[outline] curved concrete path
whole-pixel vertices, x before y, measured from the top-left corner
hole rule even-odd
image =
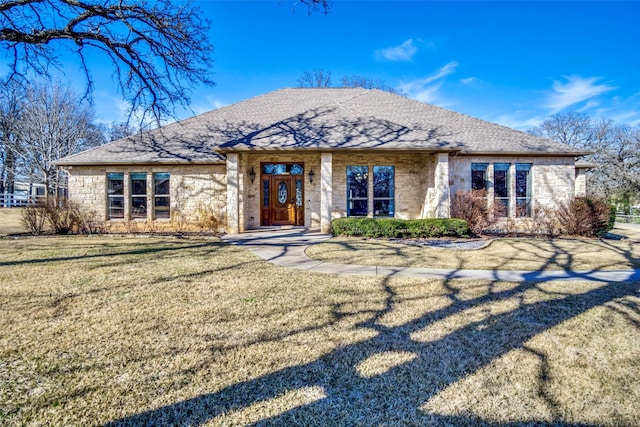
[[[640,280],[640,270],[551,271],[525,271],[440,269],[411,267],[394,267],[329,263],[312,259],[307,256],[305,251],[308,246],[328,240],[333,236],[310,230],[293,228],[289,229],[252,231],[236,235],[225,235],[222,239],[229,243],[245,247],[260,257],[276,265],[323,273],[382,276],[402,276],[447,279],[464,279],[521,282],[526,281],[579,280],[617,282]]]

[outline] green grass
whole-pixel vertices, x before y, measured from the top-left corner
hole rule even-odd
[[[640,377],[640,283],[551,282],[542,284],[322,275],[272,266],[239,247],[229,246],[214,238],[197,238],[92,236],[0,240],[0,425],[93,425],[427,425],[538,424],[639,425]]]

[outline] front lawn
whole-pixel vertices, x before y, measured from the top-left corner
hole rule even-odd
[[[533,271],[548,270],[602,270],[640,268],[640,244],[630,240],[566,239],[537,239],[517,238],[497,239],[484,248],[475,250],[456,250],[433,247],[421,247],[379,239],[369,239],[353,237],[337,237],[309,248],[305,251],[309,257],[320,261],[347,264],[436,268]]]
[[[95,236],[30,238],[0,242],[0,425],[305,425],[400,425],[516,423],[561,423],[599,425],[640,425],[640,388],[640,283],[551,282],[542,284],[324,275],[274,266],[237,247],[209,238]]]

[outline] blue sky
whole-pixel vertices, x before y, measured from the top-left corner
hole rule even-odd
[[[301,4],[293,11],[294,0],[275,1],[199,1],[195,2],[212,22],[210,37],[215,49],[214,79],[218,86],[198,90],[192,100],[193,111],[200,113],[284,87],[294,87],[304,71],[320,68],[330,70],[335,84],[345,75],[363,75],[403,90],[412,98],[523,130],[538,124],[551,114],[569,111],[581,111],[596,117],[607,117],[622,123],[640,125],[640,2],[552,1],[447,2],[425,1],[334,1],[330,15],[317,14],[309,15]],[[98,116],[105,121],[121,119],[125,107],[108,78],[96,69],[95,109]]]

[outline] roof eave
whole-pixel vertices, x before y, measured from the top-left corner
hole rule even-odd
[[[116,166],[139,165],[199,165],[226,164],[226,161],[216,160],[185,160],[167,159],[165,160],[130,161],[102,161],[98,162],[82,161],[57,161],[52,163],[57,166]]]
[[[550,157],[577,157],[592,154],[591,152],[575,151],[566,152],[560,151],[548,151],[546,152],[534,151],[479,151],[459,150],[459,154],[464,155],[503,156],[527,156]]]
[[[244,153],[259,152],[263,153],[268,152],[296,152],[300,151],[309,152],[333,152],[338,151],[342,152],[347,151],[355,151],[360,152],[365,151],[388,152],[448,152],[448,153],[460,151],[460,148],[404,147],[399,148],[387,147],[250,147],[235,147],[233,148],[216,148],[215,152],[224,153],[234,153],[239,152]]]

